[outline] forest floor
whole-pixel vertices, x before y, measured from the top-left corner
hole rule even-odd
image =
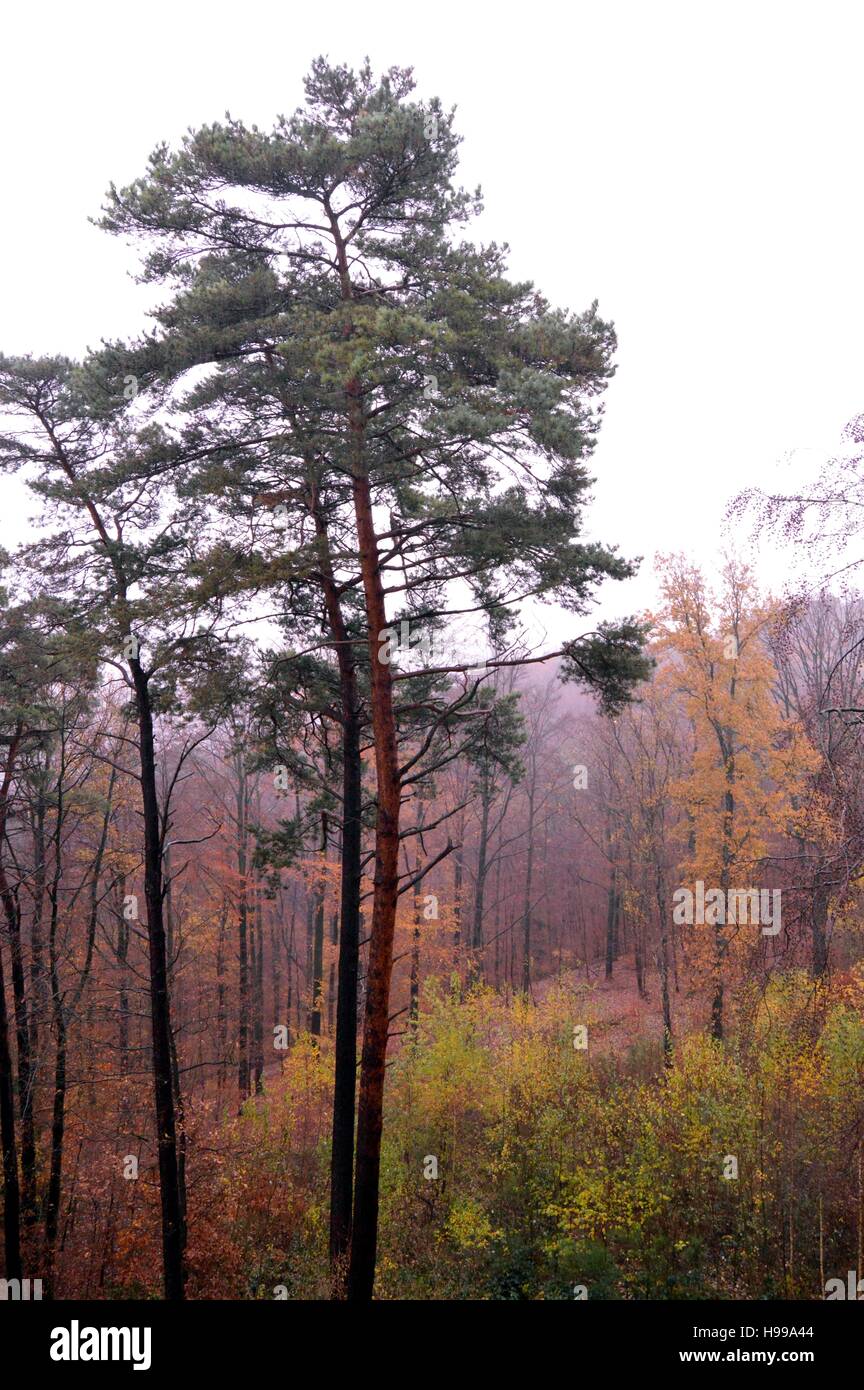
[[[634,954],[617,958],[611,979],[605,979],[605,960],[599,959],[574,969],[564,969],[535,983],[533,993],[536,1002],[541,1003],[558,983],[566,989],[584,990],[587,983],[590,990],[590,1011],[589,1022],[592,1046],[596,1044],[602,1049],[621,1054],[640,1040],[662,1040],[662,1007],[659,975],[652,969],[646,971],[645,982],[647,998],[639,997]],[[673,987],[671,1000],[673,1032],[688,1033],[699,1026],[699,1002],[682,977],[678,994]]]

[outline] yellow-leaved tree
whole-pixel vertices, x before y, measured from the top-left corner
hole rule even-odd
[[[716,593],[708,589],[700,569],[678,556],[661,558],[663,606],[653,621],[659,652],[666,654],[657,678],[686,720],[691,743],[688,769],[670,790],[683,811],[682,829],[687,841],[682,873],[694,886],[680,892],[681,921],[693,921],[694,958],[711,980],[711,1035],[720,1040],[724,1032],[724,999],[732,947],[752,940],[754,918],[759,934],[775,937],[782,928],[780,891],[764,884],[772,851],[777,854],[785,838],[795,833],[807,780],[819,760],[798,719],[786,717],[773,693],[777,677],[765,638],[782,611],[778,602],[761,598],[751,570],[736,558],[726,558]]]

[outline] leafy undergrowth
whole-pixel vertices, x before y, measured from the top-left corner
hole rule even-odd
[[[416,1040],[405,1039],[388,1072],[377,1296],[389,1299],[477,1299],[821,1297],[820,1224],[826,1278],[855,1266],[857,1191],[856,1145],[864,1055],[864,978],[852,975],[829,995],[795,974],[776,978],[728,1043],[718,1044],[699,1032],[677,1040],[672,1068],[664,1068],[659,1040],[641,1037],[626,1049],[603,1049],[596,991],[565,981],[548,986],[536,1007],[480,989],[460,998],[440,983],[428,990]],[[328,1296],[327,1221],[331,1056],[302,1037],[286,1056],[283,1074],[237,1116],[216,1105],[196,1116],[193,1189],[190,1193],[190,1297],[303,1299]],[[573,1046],[578,1025],[588,1025],[588,1048]]]

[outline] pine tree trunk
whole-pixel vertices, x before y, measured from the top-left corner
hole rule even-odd
[[[398,887],[399,822],[401,790],[390,666],[380,660],[380,635],[387,627],[384,593],[378,558],[369,481],[358,468],[352,481],[369,637],[372,719],[375,748],[377,803],[374,897],[366,985],[366,999],[358,1112],[354,1212],[348,1297],[354,1301],[368,1301],[372,1297],[376,1262],[380,1159],[391,980]]]
[[[373,908],[365,989],[366,993],[356,1147],[354,1203],[348,1293],[352,1301],[368,1302],[372,1298],[376,1265],[381,1140],[395,924],[398,898],[398,863],[401,787],[391,673],[388,664],[381,661],[380,635],[387,629],[386,605],[374,524],[372,495],[364,455],[364,423],[361,382],[353,377],[346,385],[352,491],[365,606],[370,664],[371,708],[375,755],[377,796]],[[327,207],[336,249],[342,299],[348,305],[353,299],[348,257],[337,219]],[[353,328],[348,322],[344,332],[349,336]]]
[[[171,1055],[170,1010],[167,976],[166,940],[164,928],[160,829],[152,713],[148,680],[137,658],[130,658],[129,663],[135,687],[139,736],[144,837],[145,891],[147,918],[153,1073],[161,1199],[163,1264],[165,1298],[178,1301],[184,1298],[184,1256],[182,1203],[178,1159]]]

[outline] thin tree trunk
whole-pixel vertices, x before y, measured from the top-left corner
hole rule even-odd
[[[360,723],[356,708],[356,684],[352,657],[350,670],[342,671],[343,699],[343,778],[341,891],[331,1163],[330,1256],[335,1271],[338,1262],[343,1261],[349,1247],[352,1219],[354,1165],[353,1160],[357,1059],[357,996],[359,945],[362,824],[361,820],[362,774],[360,751]],[[340,1267],[336,1292],[342,1293],[343,1280]]]
[[[495,985],[496,989],[500,988],[501,980],[501,971],[500,967],[501,953],[501,841],[503,834],[503,829],[499,833],[499,846],[496,853],[495,866],[495,912],[494,921],[495,943]]]
[[[669,982],[668,913],[665,897],[662,868],[658,862],[655,873],[655,893],[658,912],[659,932],[659,958],[661,982],[661,993],[663,1024],[663,1041],[664,1063],[667,1067],[672,1063],[673,1034]]]
[[[421,868],[420,835],[416,841],[414,873],[415,883],[413,893],[413,913],[409,995],[409,1030],[412,1040],[416,1042],[419,1016],[421,920],[419,882]],[[424,808],[420,802],[417,818],[418,831],[422,830],[424,818]]]
[[[255,894],[254,919],[255,923],[255,942],[253,988],[253,1047],[254,1069],[254,1089],[256,1096],[264,1093],[264,1048],[263,1044],[264,1024],[264,977],[263,973],[264,951],[263,907],[261,894],[256,883],[254,886]]]
[[[271,918],[270,940],[271,956],[272,988],[273,993],[272,1002],[272,1022],[274,1027],[281,1025],[281,953],[278,940],[276,922]],[[280,1075],[284,1068],[284,1053],[280,1048],[279,1055]],[[281,922],[281,891],[279,897]],[[271,1031],[271,1037],[275,1036]]]
[[[453,936],[454,958],[458,966],[462,943],[462,909],[464,865],[463,850],[465,819],[463,814],[460,818],[457,834],[457,844],[453,854],[454,866],[454,891],[453,914],[454,919]]]
[[[3,1153],[4,1193],[4,1242],[5,1278],[22,1278],[20,1238],[21,1208],[15,1128],[15,1110],[13,1068],[9,1042],[9,1030],[2,947],[0,939],[0,1141]],[[2,850],[5,839],[11,785],[24,723],[18,722],[9,742],[2,784],[0,784],[0,873],[2,873]],[[4,907],[8,887],[3,873]]]
[[[818,1203],[819,1225],[819,1258],[820,1280],[820,1296],[824,1296],[826,1282],[825,1275],[824,1250],[823,1198],[820,1192]]]
[[[645,983],[643,939],[643,928],[639,916],[635,915],[633,920],[635,968],[638,996],[643,999],[648,999]]]
[[[217,1090],[221,1091],[225,1086],[227,1078],[228,1044],[227,997],[225,962],[225,950],[228,909],[227,898],[223,895],[222,909],[219,921],[217,944],[216,967],[217,993],[217,1053],[218,1057],[217,1078]]]
[[[726,953],[728,945],[723,923],[717,922],[714,926],[713,992],[711,1014],[711,1037],[721,1042],[724,1035],[724,974]],[[731,846],[735,808],[734,797],[732,790],[735,778],[735,760],[731,756],[726,759],[726,771],[727,789],[724,794],[723,866],[721,873],[721,886],[724,902],[728,902],[728,894],[732,856]]]
[[[58,1228],[61,1192],[65,1127],[65,1103],[67,1087],[67,1033],[66,1020],[56,968],[56,952],[51,970],[51,979],[54,1008],[55,1056],[50,1168],[45,1214],[46,1268],[49,1289],[53,1278],[54,1252]]]
[[[2,1147],[4,1186],[4,1274],[7,1279],[20,1279],[22,1275],[20,1240],[20,1201],[15,1126],[14,1084],[10,1051],[2,945],[0,941],[0,1143]]]
[[[482,805],[473,919],[470,945],[475,958],[474,973],[484,977],[486,973],[483,953],[484,941],[483,925],[489,830],[489,818],[491,801],[485,787],[482,796]]]
[[[21,1167],[20,1212],[25,1224],[33,1223],[36,1212],[36,1162],[35,1129],[32,1103],[34,1078],[30,1044],[30,1025],[28,1017],[21,939],[21,924],[19,904],[6,875],[3,859],[12,772],[24,731],[23,721],[19,720],[11,737],[3,783],[2,822],[0,826],[0,890],[7,927],[10,954],[11,978],[17,1052],[17,1081],[18,1103],[21,1128]]]
[[[32,1005],[31,1014],[31,1045],[35,1078],[40,1062],[40,1030],[50,1013],[50,994],[44,956],[43,922],[46,890],[45,827],[46,801],[44,783],[38,773],[38,779],[33,830],[34,877],[33,892],[33,913],[31,923],[31,964],[30,968]]]
[[[50,1290],[53,1282],[54,1258],[61,1200],[65,1131],[65,1105],[67,1090],[68,1022],[74,1015],[84,994],[92,965],[97,929],[101,872],[113,808],[113,796],[117,773],[113,766],[111,771],[100,837],[93,863],[88,922],[86,955],[78,981],[67,1004],[61,990],[57,934],[59,922],[59,893],[62,870],[62,831],[65,817],[62,776],[63,760],[62,754],[54,844],[54,872],[50,892],[49,964],[52,1011],[56,1042],[49,1179],[45,1214],[46,1272]]]
[[[17,1075],[18,1102],[21,1130],[21,1215],[26,1226],[32,1224],[36,1216],[36,1149],[33,1104],[34,1077],[21,939],[21,921],[19,904],[10,889],[4,871],[0,867],[0,890],[3,900],[9,937],[12,987],[18,1060]]]
[[[616,932],[618,887],[617,882],[617,867],[612,861],[610,871],[610,878],[607,896],[606,944],[605,955],[605,976],[607,980],[612,978],[616,953]],[[612,860],[612,839],[610,822],[607,822],[606,839],[608,857]]]
[[[246,779],[242,756],[238,755],[235,764],[237,775],[236,799],[237,837],[237,856],[239,887],[238,923],[239,989],[238,1046],[238,1088],[241,1106],[250,1095],[250,987],[248,923],[246,817],[247,810]]]
[[[536,768],[532,773],[528,796],[528,844],[524,891],[523,914],[522,988],[525,996],[530,996],[531,986],[531,937],[532,917],[531,898],[533,885],[534,837],[534,817],[536,774]]]
[[[317,1038],[321,1036],[323,975],[323,949],[324,945],[326,886],[325,867],[327,860],[327,846],[328,836],[326,816],[322,816],[322,838],[320,871],[315,886],[313,898],[311,979],[312,983],[308,1024],[311,1035]]]

